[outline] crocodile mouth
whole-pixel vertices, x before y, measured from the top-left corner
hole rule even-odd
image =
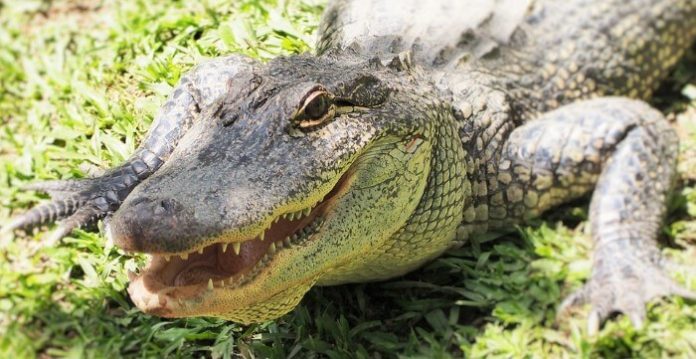
[[[331,210],[337,199],[348,190],[351,171],[347,171],[339,180],[332,190],[319,201],[299,211],[284,213],[274,218],[269,226],[259,234],[247,240],[231,242],[218,242],[187,252],[172,254],[148,254],[150,261],[140,270],[140,274],[129,272],[131,283],[128,290],[135,303],[140,309],[154,311],[167,303],[165,297],[176,299],[197,297],[206,290],[227,289],[238,288],[254,280],[273,259],[277,255],[283,251],[306,244],[319,232],[326,216]]]

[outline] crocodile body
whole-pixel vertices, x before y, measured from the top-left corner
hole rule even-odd
[[[590,219],[595,246],[593,272],[586,285],[566,300],[563,307],[591,303],[590,326],[595,327],[612,312],[625,312],[637,326],[644,320],[646,301],[669,294],[696,297],[667,276],[656,240],[675,173],[677,138],[662,115],[644,102],[696,38],[696,3],[690,0],[592,0],[552,1],[474,0],[466,2],[402,1],[337,0],[328,5],[320,29],[317,54],[278,58],[265,65],[238,55],[204,62],[182,78],[136,153],[123,165],[96,179],[44,182],[29,187],[51,193],[55,199],[18,217],[9,228],[21,228],[65,218],[52,237],[56,239],[97,218],[108,217],[107,234],[124,250],[151,253],[152,261],[133,279],[128,291],[137,306],[147,312],[170,317],[208,315],[247,323],[275,318],[291,310],[312,286],[387,279],[411,271],[474,235],[513,226],[566,202],[591,194]]]

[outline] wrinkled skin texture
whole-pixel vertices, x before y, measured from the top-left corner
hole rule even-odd
[[[67,218],[53,235],[55,239],[88,222],[108,215],[108,233],[123,250],[153,253],[153,259],[140,275],[133,275],[129,292],[137,306],[147,312],[170,317],[207,315],[248,323],[273,319],[291,310],[311,286],[386,279],[406,273],[475,235],[513,225],[574,199],[591,194],[590,218],[595,245],[593,273],[584,288],[567,298],[560,310],[588,302],[592,307],[588,324],[593,330],[613,312],[626,313],[637,326],[644,320],[647,300],[669,294],[696,297],[666,276],[656,240],[673,179],[678,141],[662,115],[644,102],[696,37],[696,3],[688,0],[586,1],[559,2],[545,1],[474,0],[464,3],[404,1],[399,10],[388,6],[388,1],[338,0],[329,4],[322,23],[317,56],[297,55],[262,64],[237,55],[204,62],[185,76],[164,106],[145,141],[129,161],[101,177],[82,181],[40,183],[30,188],[51,192],[55,200],[17,218],[10,229]],[[466,11],[467,17],[444,16]]]

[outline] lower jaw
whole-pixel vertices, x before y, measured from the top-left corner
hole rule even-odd
[[[313,217],[307,217],[308,224],[297,222],[303,226],[300,232],[287,237],[280,241],[267,238],[263,241],[255,240],[244,242],[237,253],[230,247],[223,251],[224,244],[214,244],[207,247],[200,253],[189,253],[186,259],[175,257],[168,260],[161,255],[154,255],[140,275],[129,273],[131,282],[128,289],[130,295],[136,306],[145,312],[167,317],[187,316],[192,309],[207,298],[214,296],[214,292],[223,291],[230,294],[254,281],[274,259],[278,254],[304,244],[317,234],[323,223],[323,217],[318,215]],[[206,265],[206,259],[209,264],[211,257],[217,263],[218,267]],[[225,263],[224,259],[229,257],[233,259]],[[168,272],[168,266],[174,268]]]
[[[161,295],[153,295],[147,303],[138,293],[144,293],[138,287],[140,281],[132,282],[128,289],[130,295],[137,307],[145,313],[167,318],[180,318],[204,316],[221,318],[243,324],[253,324],[275,319],[293,310],[304,295],[313,285],[312,281],[296,283],[277,288],[272,291],[260,289],[257,285],[247,291],[214,291],[202,293],[195,298],[174,300],[170,297]]]

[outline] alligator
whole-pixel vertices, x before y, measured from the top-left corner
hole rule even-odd
[[[265,63],[238,54],[204,61],[181,78],[139,147],[126,162],[95,178],[58,180],[29,184],[25,189],[47,192],[53,199],[16,217],[4,230],[25,229],[62,220],[49,238],[56,241],[77,228],[104,218],[106,236],[126,252],[149,253],[149,262],[137,273],[130,273],[129,295],[143,312],[166,317],[212,316],[245,323],[272,320],[292,310],[312,286],[383,280],[407,273],[484,232],[508,229],[570,201],[588,196],[594,264],[586,284],[565,299],[558,311],[589,303],[588,326],[595,329],[613,313],[624,313],[637,327],[644,323],[646,302],[657,297],[673,295],[694,299],[696,294],[670,278],[657,241],[674,178],[678,138],[663,115],[645,102],[696,38],[696,2],[689,0],[538,0],[400,1],[398,7],[390,0],[335,0],[328,4],[320,25],[316,53],[280,57]]]

